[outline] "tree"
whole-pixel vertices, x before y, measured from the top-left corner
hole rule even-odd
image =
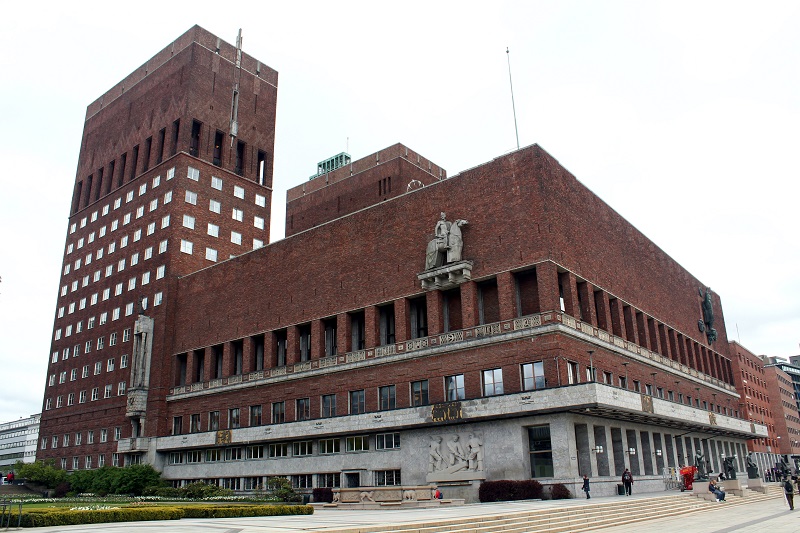
[[[49,489],[53,489],[58,485],[67,481],[67,476],[65,471],[55,468],[55,459],[49,459],[45,461],[37,461],[33,463],[24,463],[21,461],[16,462],[14,469],[17,477],[44,486]]]

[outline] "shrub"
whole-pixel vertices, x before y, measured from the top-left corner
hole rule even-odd
[[[562,499],[569,499],[573,497],[572,493],[569,490],[565,485],[559,483],[551,486],[550,495],[553,500]]]
[[[38,461],[31,463],[23,463],[19,461],[15,464],[14,469],[17,478],[25,480],[45,487],[49,489],[53,489],[68,479],[65,471],[60,469],[55,468],[55,459],[49,459],[45,461]]]
[[[184,497],[195,499],[198,499],[221,496],[229,496],[233,495],[233,491],[219,486],[202,482],[193,482],[179,489]]]
[[[277,516],[307,514],[313,514],[313,507],[306,505],[297,506],[281,505],[211,505],[207,506],[195,506],[183,508],[185,518],[223,518],[242,517],[265,516]]]
[[[481,502],[507,501],[531,499],[542,499],[543,487],[537,480],[499,480],[484,482],[479,486],[479,498]]]
[[[279,501],[288,502],[298,502],[302,501],[302,496],[294,491],[289,480],[284,477],[277,477],[268,479],[268,489],[271,495],[278,499]]]
[[[319,503],[331,503],[333,500],[333,492],[331,488],[327,487],[318,487],[313,489],[313,501]]]

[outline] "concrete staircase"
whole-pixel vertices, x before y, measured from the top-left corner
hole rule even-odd
[[[547,533],[574,533],[677,515],[681,515],[707,510],[714,510],[729,503],[718,503],[694,497],[689,493],[633,499],[622,498],[611,502],[574,504],[565,506],[537,508],[533,502],[529,511],[510,513],[499,516],[491,515],[452,520],[424,521],[386,526],[361,527],[338,530],[334,533],[524,533],[528,532]],[[743,503],[776,497],[760,494],[751,497],[748,493],[746,497],[735,497]]]

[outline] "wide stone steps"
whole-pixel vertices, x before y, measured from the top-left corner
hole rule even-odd
[[[692,497],[688,494],[635,499],[622,498],[612,503],[590,503],[571,505],[565,507],[533,509],[529,511],[512,513],[502,516],[486,516],[460,519],[353,528],[338,531],[335,533],[523,533],[530,532],[553,533],[575,533],[614,525],[618,525],[712,509],[719,504]]]

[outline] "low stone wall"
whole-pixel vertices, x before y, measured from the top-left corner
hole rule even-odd
[[[430,501],[434,499],[433,494],[436,488],[428,485],[422,486],[397,486],[375,487],[340,488],[333,491],[334,499],[334,503],[373,503],[413,501]]]

